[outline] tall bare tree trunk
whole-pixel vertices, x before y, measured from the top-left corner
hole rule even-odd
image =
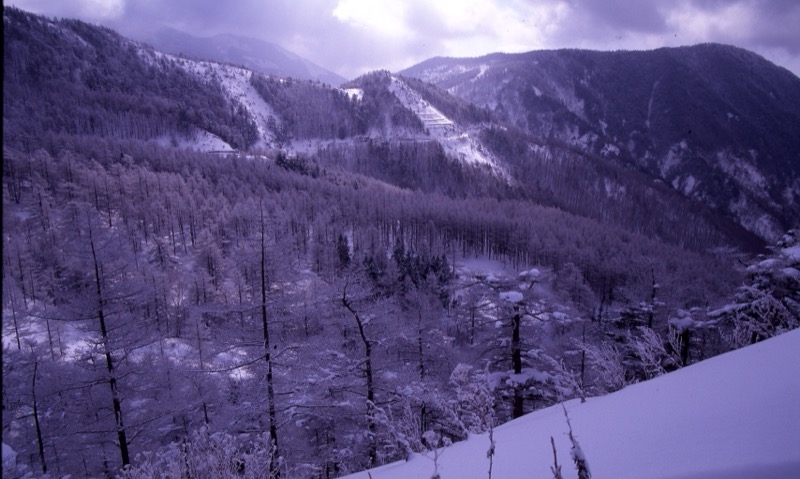
[[[270,477],[280,478],[279,450],[278,443],[276,412],[274,395],[273,372],[271,358],[271,349],[268,324],[266,301],[266,281],[265,224],[263,210],[263,205],[260,210],[260,217],[261,261],[260,267],[261,279],[261,313],[264,339],[265,359],[267,366],[267,376],[266,381],[268,405],[268,413],[270,424],[269,429],[270,439],[272,443],[272,449],[270,461]]]
[[[44,452],[44,443],[39,420],[38,407],[36,392],[36,385],[38,365],[38,361],[34,361],[34,367],[32,383],[33,414],[33,416],[37,439],[38,451],[42,468],[43,475],[47,473],[47,467]]]
[[[375,391],[374,391],[371,342],[367,339],[364,327],[364,323],[348,298],[346,293],[347,289],[347,285],[345,285],[341,300],[343,305],[353,316],[356,321],[362,343],[364,345],[365,353],[364,367],[365,371],[367,395],[367,425],[370,437],[370,444],[368,454],[370,466],[377,465],[377,447],[375,439],[376,427],[374,407],[375,407]]]
[[[89,235],[96,283],[97,303],[97,313],[100,326],[102,342],[105,356],[108,373],[108,380],[111,391],[113,408],[120,451],[123,466],[130,464],[130,460],[126,432],[123,419],[120,396],[118,390],[114,362],[105,319],[104,302],[100,270],[100,266],[97,259],[95,247],[90,228]]]
[[[519,311],[519,306],[515,305],[514,310],[514,314],[512,318],[512,339],[511,343],[512,351],[512,365],[514,373],[518,375],[522,373],[521,339],[520,335],[521,317]],[[515,385],[514,389],[512,418],[520,418],[524,413],[523,408],[523,399],[520,385]]]

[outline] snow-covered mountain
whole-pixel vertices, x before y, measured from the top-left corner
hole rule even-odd
[[[717,357],[603,397],[569,401],[565,405],[574,435],[589,465],[592,477],[626,479],[688,479],[711,478],[744,479],[748,478],[793,479],[800,474],[800,350],[800,331],[793,332]],[[414,456],[410,461],[396,463],[345,477],[349,479],[426,479],[433,477],[467,479],[552,478],[553,452],[550,440],[554,438],[558,461],[564,478],[577,477],[570,455],[572,446],[568,437],[569,428],[561,405],[537,411],[497,427],[493,433],[495,445],[491,477],[487,455],[490,442],[488,434],[472,436],[466,441],[438,451]]]
[[[45,132],[61,135],[110,137],[206,151],[285,151],[299,172],[335,168],[369,176],[396,186],[457,196],[485,195],[528,199],[697,250],[729,245],[755,250],[800,217],[796,199],[800,192],[791,126],[797,122],[792,91],[798,79],[764,69],[765,82],[780,98],[759,97],[781,118],[752,133],[717,121],[723,106],[749,125],[768,114],[766,107],[755,107],[743,91],[717,83],[712,72],[704,72],[696,90],[675,90],[683,84],[664,75],[663,51],[609,57],[631,71],[638,65],[648,79],[660,71],[657,89],[631,84],[629,101],[621,101],[612,89],[628,80],[594,60],[593,52],[535,52],[521,56],[494,55],[478,59],[433,59],[405,72],[436,83],[377,71],[337,87],[314,81],[267,75],[242,66],[175,56],[125,38],[108,29],[72,20],[52,20],[7,8],[4,23],[7,137],[19,143]],[[682,137],[681,124],[696,110],[711,111],[689,139]],[[677,58],[707,58],[691,49],[667,53]],[[731,75],[753,62],[740,64],[721,58]]]
[[[647,174],[675,191],[728,216],[764,238],[773,239],[800,220],[800,162],[800,135],[800,78],[749,51],[725,45],[705,44],[696,46],[631,52],[600,52],[577,50],[537,51],[521,54],[493,54],[478,58],[432,58],[400,73],[432,82],[451,93],[492,111],[498,118],[525,131],[541,143],[558,143]]]

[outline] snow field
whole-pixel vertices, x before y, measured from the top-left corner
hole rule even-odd
[[[741,479],[748,478],[787,479],[800,477],[800,349],[800,329],[760,343],[704,361],[683,369],[602,397],[590,398],[583,405],[577,399],[565,403],[575,436],[586,456],[593,477],[624,479],[689,479],[712,478]],[[554,438],[563,477],[571,478],[577,475],[571,461],[567,426],[562,407],[558,405],[532,413],[496,428],[493,435],[496,443],[492,479],[552,478],[553,455],[549,437]],[[487,478],[489,465],[486,455],[489,445],[488,433],[440,450],[437,469],[442,479]],[[372,479],[429,479],[434,473],[433,453],[415,456],[408,462],[393,463],[370,471]],[[365,471],[347,477],[351,479],[367,479],[369,474]]]

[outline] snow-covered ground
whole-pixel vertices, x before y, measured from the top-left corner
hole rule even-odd
[[[267,146],[272,139],[272,134],[267,127],[268,118],[273,117],[276,122],[280,120],[270,105],[265,102],[250,83],[250,75],[253,73],[246,69],[207,61],[196,61],[184,59],[177,59],[182,67],[198,76],[209,80],[213,78],[219,79],[223,89],[229,98],[246,109],[256,121],[258,129],[260,141],[257,146]]]
[[[256,121],[260,139],[256,146],[261,147],[269,147],[274,138],[273,133],[267,127],[269,118],[273,117],[276,122],[280,123],[280,119],[269,104],[265,102],[250,83],[251,71],[244,68],[207,61],[202,61],[183,58],[161,52],[140,48],[139,53],[145,60],[153,64],[162,57],[173,61],[186,71],[206,81],[218,80],[228,98],[245,109]],[[225,151],[233,149],[217,137],[204,131],[188,140],[182,140],[180,146],[184,148],[192,148],[202,151]]]
[[[393,76],[391,80],[390,89],[405,107],[414,112],[420,119],[431,136],[437,140],[443,147],[447,155],[465,164],[488,167],[494,175],[508,179],[509,175],[499,164],[496,158],[482,147],[478,141],[462,128],[435,108],[401,80]]]
[[[197,129],[189,138],[177,138],[173,139],[165,136],[157,139],[156,142],[162,146],[176,146],[183,149],[192,149],[203,152],[234,152],[233,148],[223,140],[217,136],[209,132]]]
[[[353,99],[354,98],[357,100],[362,100],[363,98],[364,93],[362,89],[358,88],[350,88],[346,89],[341,90],[346,94],[347,94],[349,98]]]
[[[78,361],[92,349],[92,344],[97,342],[96,338],[77,327],[75,323],[62,321],[41,319],[37,320],[22,315],[21,312],[16,312],[19,316],[17,322],[20,343],[24,349],[30,345],[47,345],[53,355],[57,354],[66,361]],[[3,314],[2,344],[4,350],[17,349],[17,331],[15,331],[11,314],[4,309]],[[36,309],[32,312],[37,315],[44,313]]]
[[[637,384],[603,397],[590,398],[583,405],[577,400],[566,403],[574,434],[586,456],[593,477],[623,479],[741,479],[745,478],[794,479],[800,477],[800,329],[766,341],[716,357],[644,383]],[[571,461],[567,426],[562,406],[556,406],[529,414],[494,429],[496,453],[493,459],[492,479],[552,478],[553,453],[549,437],[554,438],[564,479],[578,477]],[[439,451],[438,471],[442,479],[489,478],[488,435],[483,434]],[[371,479],[430,479],[434,473],[433,453],[413,457],[410,461],[390,464],[370,471]],[[351,479],[368,479],[367,471],[347,476]]]

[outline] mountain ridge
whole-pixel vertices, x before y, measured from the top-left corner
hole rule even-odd
[[[636,53],[633,59],[624,53],[572,50],[490,55],[473,59],[431,59],[395,77],[386,72],[365,75],[335,88],[317,81],[277,78],[219,62],[176,57],[119,36],[116,32],[71,20],[39,19],[26,25],[11,23],[25,14],[7,9],[4,42],[7,49],[5,84],[10,125],[5,137],[20,138],[40,130],[63,134],[115,135],[187,147],[194,145],[217,151],[281,150],[325,166],[355,170],[401,187],[459,195],[479,194],[516,195],[630,228],[643,229],[653,236],[701,250],[732,242],[748,249],[792,226],[800,216],[800,171],[784,154],[796,150],[792,127],[800,116],[792,91],[777,94],[770,106],[785,97],[782,113],[752,134],[746,111],[765,116],[771,111],[743,94],[727,99],[713,92],[712,72],[694,76],[697,87],[689,88],[651,65],[698,63],[682,53],[721,49],[717,45]],[[758,56],[727,46],[724,50],[759,66]],[[771,93],[753,79],[748,90],[759,99]],[[60,41],[67,55],[37,46]],[[24,107],[49,113],[41,116],[20,115]],[[769,77],[771,70],[759,71],[752,78]],[[647,211],[664,211],[664,218],[652,217]],[[691,223],[696,226],[675,228],[675,222]],[[616,59],[611,68],[599,59]],[[626,79],[633,70],[643,79]],[[700,107],[710,97],[709,113]],[[58,91],[74,91],[70,96],[59,96]],[[767,86],[787,81],[785,75]],[[34,33],[38,21],[46,28]],[[412,79],[414,74],[434,84]],[[692,228],[691,240],[683,236]],[[444,123],[429,123],[435,117]]]
[[[640,51],[599,52],[573,49],[535,51],[518,54],[494,54],[468,59],[441,58],[427,60],[400,72],[438,85],[451,93],[490,111],[542,141],[560,141],[592,154],[617,158],[624,164],[647,172],[652,178],[672,186],[677,191],[734,218],[758,234],[771,239],[800,220],[796,198],[800,192],[800,142],[794,132],[800,123],[800,78],[747,50],[722,44],[701,44],[692,46]]]
[[[276,44],[255,38],[232,34],[219,34],[207,37],[195,36],[170,27],[163,27],[146,34],[140,35],[139,39],[166,53],[185,56],[199,60],[208,60],[238,65],[262,73],[308,80],[318,80],[335,86],[345,82],[345,78],[291,52]]]

